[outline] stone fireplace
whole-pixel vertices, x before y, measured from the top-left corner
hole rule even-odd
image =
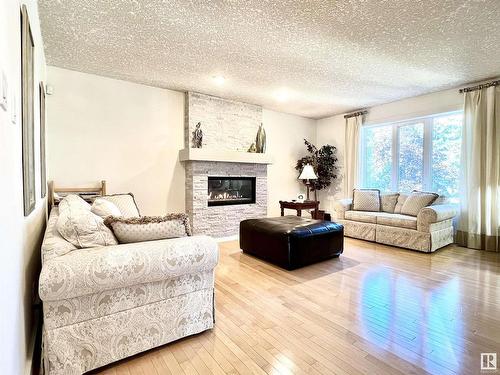
[[[239,222],[244,219],[262,217],[267,216],[267,165],[263,164],[240,163],[236,162],[196,161],[186,162],[186,209],[191,220],[194,234],[207,234],[216,237],[228,237],[236,235],[239,229]],[[223,177],[227,178],[225,181],[255,181],[255,202],[242,202],[243,198],[233,202],[229,199],[225,200],[225,204],[210,204],[209,185],[213,176],[217,176],[217,181],[223,181]],[[220,186],[217,182],[214,186]]]
[[[185,166],[186,184],[186,211],[190,217],[194,234],[206,234],[218,238],[238,235],[240,220],[267,216],[267,167],[272,161],[268,154],[249,153],[245,151],[255,139],[256,132],[262,120],[262,107],[223,99],[202,94],[187,92],[185,104],[185,148],[179,152],[179,158]],[[202,149],[191,148],[191,133],[199,121],[204,134]]]

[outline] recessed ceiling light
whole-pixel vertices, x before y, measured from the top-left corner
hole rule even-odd
[[[216,75],[212,77],[212,78],[215,83],[216,84],[220,86],[224,84],[226,80],[224,76],[220,75]]]
[[[289,99],[290,95],[289,91],[285,89],[282,89],[278,91],[274,95],[277,101],[283,102],[287,101]]]

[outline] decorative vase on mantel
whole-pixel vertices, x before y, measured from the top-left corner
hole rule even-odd
[[[257,151],[255,143],[252,143],[248,150],[246,151],[249,153],[256,153]]]
[[[256,152],[259,153],[265,153],[266,149],[266,133],[262,123],[260,124],[256,137],[256,143],[255,141],[256,148]]]

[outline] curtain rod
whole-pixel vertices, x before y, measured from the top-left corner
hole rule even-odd
[[[459,93],[463,93],[473,91],[478,90],[489,87],[494,86],[500,85],[500,80],[496,80],[494,81],[493,81],[475,86],[463,88],[459,90]]]
[[[345,119],[353,117],[367,114],[369,112],[366,110],[363,110],[359,111],[352,113],[344,115],[344,117]]]

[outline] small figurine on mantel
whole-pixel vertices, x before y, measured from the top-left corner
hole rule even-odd
[[[202,130],[201,129],[201,122],[197,122],[195,130],[192,133],[192,147],[195,148],[202,148],[203,134]]]
[[[266,133],[262,123],[260,124],[256,137],[256,152],[259,153],[265,153],[266,149]]]
[[[257,151],[255,143],[252,143],[248,150],[247,151],[247,152],[252,153],[256,153]]]

